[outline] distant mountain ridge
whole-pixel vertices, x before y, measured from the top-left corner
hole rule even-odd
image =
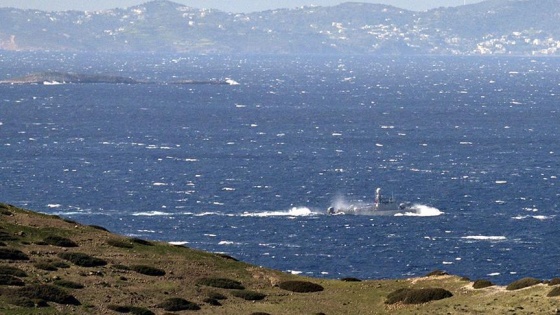
[[[456,55],[560,55],[560,0],[489,0],[476,4],[451,8],[440,8],[422,12],[409,11],[386,5],[351,2],[329,7],[315,6],[292,9],[283,9],[244,14],[237,14],[214,10],[192,8],[166,0],[157,0],[125,9],[118,9],[90,12],[72,11],[54,12],[0,8],[0,49],[16,51],[48,50],[53,51],[136,52],[175,52],[203,54],[429,54]]]

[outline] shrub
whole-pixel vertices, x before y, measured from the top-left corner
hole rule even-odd
[[[509,284],[506,288],[506,290],[517,290],[528,287],[536,285],[542,283],[542,281],[534,278],[523,278],[521,279],[513,282]]]
[[[65,252],[57,254],[61,259],[67,260],[79,266],[86,267],[92,267],[103,266],[107,264],[107,262],[101,259],[93,257],[83,253],[76,253]]]
[[[130,267],[130,269],[137,272],[141,274],[152,276],[163,276],[167,273],[165,271],[160,269],[148,266],[142,265],[135,265]]]
[[[208,298],[206,298],[202,301],[210,305],[215,306],[221,306],[222,304],[216,299]]]
[[[349,277],[345,277],[347,278],[341,278],[341,281],[350,282],[360,282],[363,281],[357,278]]]
[[[10,297],[8,303],[16,306],[30,308],[34,308],[35,306],[35,302],[28,298],[22,297]]]
[[[44,237],[43,241],[48,244],[50,245],[62,247],[78,247],[78,244],[71,240],[70,239],[58,236],[49,236],[45,238]]]
[[[0,241],[14,241],[19,239],[15,236],[3,231],[0,231]]]
[[[202,285],[219,288],[228,289],[242,290],[246,288],[240,283],[240,282],[233,280],[225,278],[203,278],[198,280],[196,284],[198,285]]]
[[[431,272],[426,275],[426,277],[439,276],[449,275],[448,274],[448,273],[444,271],[440,270],[435,270]]]
[[[121,313],[129,313],[131,310],[129,306],[122,306],[110,304],[110,305],[107,306],[107,308],[113,311]]]
[[[237,290],[235,291],[231,291],[233,296],[241,298],[245,300],[252,301],[263,300],[266,296],[266,295],[261,293],[247,290]]]
[[[122,265],[120,264],[117,264],[112,266],[114,269],[123,270],[127,270],[125,271],[131,270],[128,266]]]
[[[208,298],[212,299],[221,300],[226,300],[227,298],[226,296],[218,292],[211,292],[208,294]]]
[[[547,295],[547,297],[556,297],[560,296],[560,287],[556,287],[552,289]]]
[[[54,281],[54,283],[55,285],[71,289],[83,289],[84,287],[84,285],[74,282],[66,280],[58,280]]]
[[[426,288],[424,289],[400,289],[395,291],[391,293],[387,296],[386,304],[394,304],[400,302],[404,304],[419,304],[426,303],[431,301],[444,299],[454,296],[451,292],[446,290],[442,288]]]
[[[282,289],[289,291],[301,293],[319,292],[324,290],[324,289],[321,285],[306,281],[287,281],[279,283],[279,287]]]
[[[474,280],[473,287],[475,289],[480,289],[492,286],[494,286],[494,285],[491,281],[487,280],[476,280],[475,282]]]
[[[549,286],[553,286],[558,285],[560,284],[560,278],[554,278],[552,279],[548,282]]]
[[[65,269],[70,267],[71,266],[66,263],[61,261],[56,261],[51,263],[54,267],[61,268]]]
[[[1,203],[0,204],[0,214],[2,215],[11,216],[13,215],[11,211],[9,211],[9,206],[5,204]]]
[[[18,277],[27,277],[27,274],[22,270],[18,268],[9,266],[0,266],[0,274],[5,275],[10,275]]]
[[[18,250],[9,248],[0,248],[0,259],[9,260],[29,260],[28,256],[22,252]]]
[[[89,225],[89,227],[99,230],[107,232],[111,232],[109,230],[101,226],[95,225]]]
[[[150,242],[142,239],[136,238],[130,238],[129,240],[134,243],[147,246],[152,246],[154,245]]]
[[[80,303],[75,297],[56,287],[51,285],[46,285],[33,285],[27,286],[17,290],[17,296],[32,299],[40,299],[57,303],[61,304],[76,305],[80,305]]]
[[[107,239],[107,244],[115,247],[122,248],[131,248],[135,247],[129,242],[121,240],[115,239],[109,239],[108,241]]]
[[[146,308],[130,306],[130,313],[134,315],[155,315],[155,313]]]
[[[271,315],[271,314],[264,312],[254,312],[249,315]]]
[[[157,307],[162,308],[166,311],[173,311],[194,310],[200,310],[200,307],[196,304],[181,298],[170,298],[157,305]]]
[[[239,261],[239,260],[229,255],[220,253],[216,253],[216,255],[222,258],[229,260],[235,261]]]
[[[41,270],[50,271],[56,271],[59,269],[50,263],[48,262],[38,262],[34,264],[34,267]]]
[[[23,286],[25,285],[23,281],[20,279],[12,275],[0,274],[0,285],[15,286]]]

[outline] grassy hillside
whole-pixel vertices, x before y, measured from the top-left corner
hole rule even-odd
[[[232,257],[204,252],[170,244],[130,238],[113,234],[100,227],[84,225],[58,217],[33,212],[0,203],[0,314],[258,314],[523,314],[555,314],[560,307],[560,299],[549,295],[557,295],[560,290],[556,280],[545,283],[536,279],[522,279],[506,288],[492,285],[487,281],[473,282],[467,279],[438,272],[423,278],[361,281],[357,279],[325,280],[292,275],[239,262]]]

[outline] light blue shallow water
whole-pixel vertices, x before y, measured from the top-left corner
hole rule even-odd
[[[181,243],[206,250],[224,252],[253,264],[322,277],[392,278],[422,275],[437,268],[473,278],[489,278],[500,284],[525,276],[551,278],[558,275],[558,203],[559,129],[560,59],[424,57],[203,57],[160,55],[115,56],[111,55],[18,54],[1,53],[0,62],[4,78],[45,70],[116,74],[156,80],[232,78],[241,85],[62,85],[0,86],[0,200],[39,211],[63,215],[85,223],[102,225],[117,233]],[[375,187],[423,207],[419,216],[324,216],[324,210],[338,198],[348,202],[371,201]]]

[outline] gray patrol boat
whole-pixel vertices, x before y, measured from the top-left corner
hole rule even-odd
[[[393,197],[385,197],[381,195],[381,188],[377,188],[374,203],[372,204],[366,204],[343,206],[332,206],[327,209],[327,214],[331,215],[350,214],[375,215],[382,215],[389,216],[402,213],[411,212],[416,212],[412,204],[405,202],[398,203]]]

